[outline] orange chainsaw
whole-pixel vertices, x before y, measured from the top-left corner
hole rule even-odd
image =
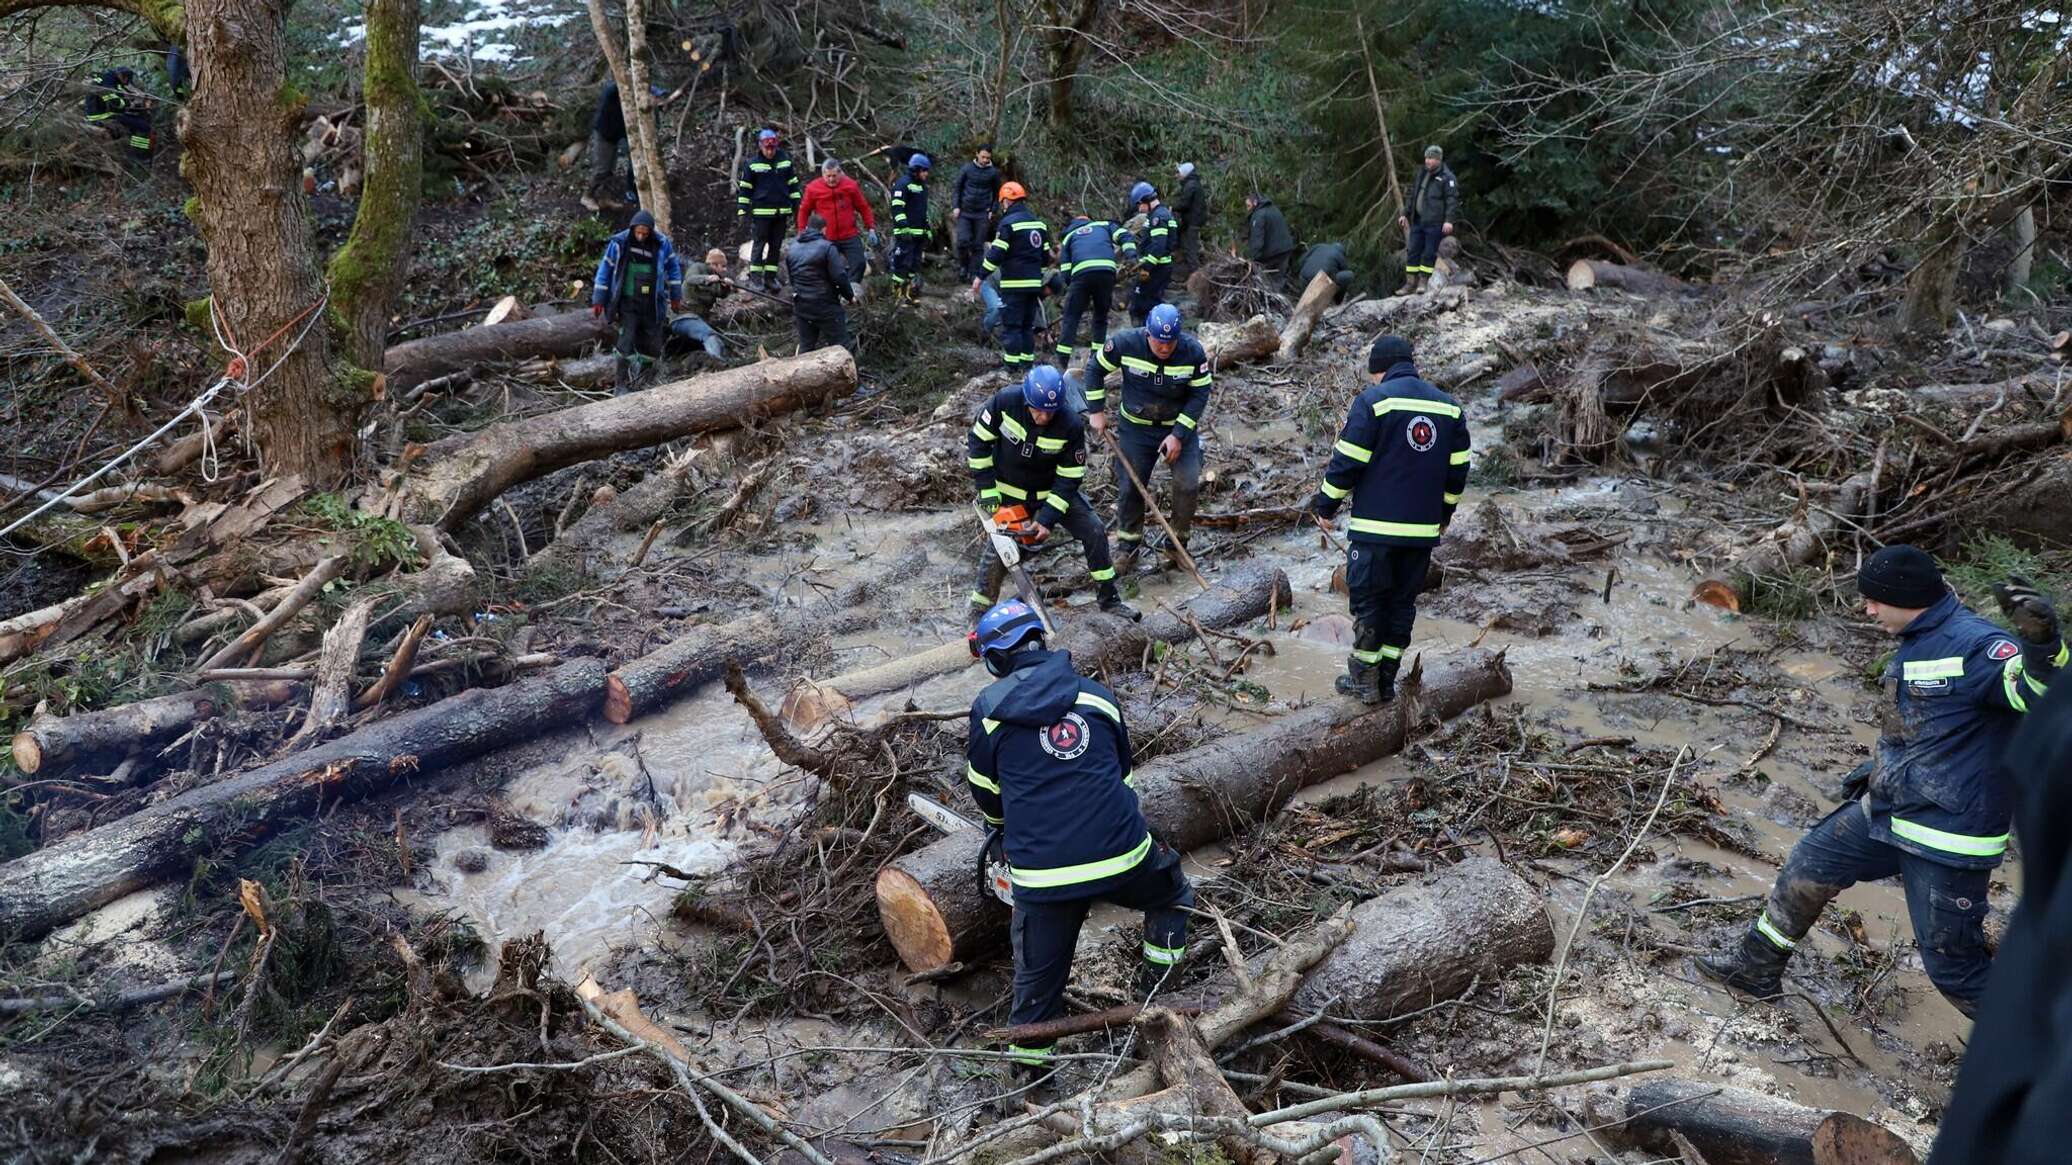
[[[1017,595],[1036,612],[1046,636],[1054,635],[1055,630],[1050,621],[1040,593],[1023,565],[1023,547],[1035,545],[1039,528],[1022,505],[1002,506],[989,516],[979,503],[974,502],[974,511],[984,528],[991,546],[1005,567],[1016,588]],[[966,639],[974,658],[978,653],[975,632]]]

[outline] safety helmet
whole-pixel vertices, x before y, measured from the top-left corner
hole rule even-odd
[[[1028,197],[1026,189],[1019,182],[1009,181],[1002,185],[999,197],[1002,202],[1008,202],[1024,200]]]
[[[909,160],[909,168],[916,170],[931,169],[931,161],[925,153],[914,153]]]
[[[1169,304],[1159,304],[1151,309],[1148,315],[1145,330],[1150,339],[1161,341],[1176,341],[1181,333],[1181,316],[1178,308]]]
[[[1043,627],[1040,617],[1028,603],[1019,598],[1011,598],[996,604],[982,616],[974,633],[980,655],[987,661],[989,672],[1004,674],[1004,654],[1024,643],[1031,635],[1042,636]]]
[[[1131,188],[1129,196],[1132,205],[1133,205],[1158,197],[1157,188],[1147,181],[1139,181]]]
[[[1058,369],[1048,364],[1040,364],[1031,369],[1022,382],[1022,396],[1028,408],[1046,411],[1055,411],[1061,408],[1063,400],[1063,379]]]
[[[757,142],[771,141],[775,141],[779,139],[779,134],[773,128],[764,128],[757,133]]]

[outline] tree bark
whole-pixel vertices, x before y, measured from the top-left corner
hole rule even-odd
[[[1135,784],[1146,819],[1167,842],[1184,851],[1218,840],[1272,814],[1299,790],[1401,750],[1413,728],[1432,715],[1444,719],[1511,690],[1511,676],[1500,655],[1474,651],[1438,671],[1427,685],[1415,667],[1393,703],[1375,709],[1340,699],[1286,716],[1269,725],[1155,761],[1135,773]],[[881,921],[901,959],[910,970],[923,971],[974,956],[1003,938],[1008,913],[994,899],[980,894],[973,868],[976,833],[946,837],[889,863],[878,875],[877,892]]]
[[[2009,263],[2006,279],[2006,288],[2010,295],[2027,288],[2032,275],[2034,258],[2039,236],[2034,206],[2026,206],[2015,215],[2013,222],[2013,233],[2016,249]]]
[[[1647,297],[1669,295],[1689,290],[1690,285],[1665,274],[1644,268],[1599,260],[1579,259],[1570,265],[1565,279],[1570,290],[1589,290],[1600,287],[1620,290]]]
[[[392,306],[407,274],[414,237],[414,221],[423,186],[422,137],[429,111],[417,85],[421,0],[368,0],[365,9],[366,36],[362,88],[366,122],[362,150],[366,174],[350,235],[328,264],[334,318],[345,358],[361,369],[380,372]]]
[[[341,480],[353,458],[355,414],[369,400],[368,384],[340,380],[323,320],[307,328],[324,292],[316,261],[294,137],[307,99],[287,83],[284,36],[287,0],[195,0],[187,12],[188,43],[194,60],[195,91],[179,117],[183,173],[196,192],[193,215],[206,248],[206,267],[215,310],[227,326],[227,339],[250,359],[244,378],[268,377],[263,390],[248,396],[259,455],[270,474],[302,476],[319,489]]]
[[[381,358],[389,393],[400,396],[428,380],[484,365],[532,358],[573,356],[610,337],[610,327],[586,309],[432,335],[389,347]]]
[[[1102,0],[1078,0],[1072,9],[1066,6],[1074,0],[1045,0],[1042,9],[1047,25],[1044,35],[1045,52],[1048,75],[1048,113],[1051,124],[1060,127],[1068,126],[1073,119],[1075,82],[1084,56],[1087,38],[1101,15]]]
[[[1712,1165],[1913,1165],[1914,1155],[1896,1136],[1851,1114],[1813,1108],[1747,1090],[1676,1078],[1658,1078],[1635,1084],[1626,1097],[1625,1122],[1607,1131],[1617,1140],[1658,1152],[1675,1153],[1674,1136],[1684,1137]]]
[[[417,502],[435,515],[438,528],[449,532],[512,486],[585,460],[704,432],[730,429],[853,392],[858,382],[855,361],[845,349],[832,347],[793,357],[772,359],[658,386],[641,393],[544,414],[438,442],[427,450],[428,469],[414,486]],[[501,326],[493,331],[529,326],[522,323]]]
[[[128,892],[183,874],[198,856],[236,854],[323,806],[362,799],[414,774],[427,773],[580,721],[596,710],[605,673],[600,661],[583,659],[500,689],[475,689],[434,705],[386,719],[322,746],[204,785],[0,866],[0,930],[30,941]]]
[[[583,570],[588,566],[589,552],[602,541],[619,532],[643,528],[664,514],[682,491],[694,460],[689,454],[677,456],[607,502],[593,505],[548,545],[533,555],[527,566],[528,571]]]
[[[1320,271],[1304,290],[1295,308],[1279,333],[1277,355],[1278,360],[1289,361],[1299,356],[1307,347],[1319,317],[1335,300],[1338,287],[1328,274]]]
[[[626,0],[627,45],[622,45],[612,29],[601,0],[588,0],[587,8],[592,30],[620,92],[622,105],[630,105],[625,118],[636,185],[642,206],[654,215],[658,231],[669,235],[671,227],[671,207],[656,132],[653,100],[648,91],[645,34],[645,7],[641,0]]]
[[[1957,283],[1964,252],[1956,211],[1952,209],[1943,212],[1921,237],[1921,258],[1906,277],[1906,292],[1896,325],[1898,332],[1939,335],[1947,328],[1956,311]]]
[[[1206,324],[1200,328],[1200,338],[1211,368],[1219,371],[1241,364],[1255,363],[1273,358],[1280,351],[1281,337],[1262,315],[1254,315],[1243,323],[1234,325]]]
[[[272,707],[295,699],[302,688],[292,681],[251,681],[218,683],[121,706],[38,720],[14,735],[11,747],[15,764],[23,773],[48,778],[69,772],[109,767],[132,755],[162,747],[197,722],[238,710]]]

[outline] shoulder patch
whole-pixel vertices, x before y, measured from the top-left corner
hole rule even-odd
[[[1086,752],[1090,742],[1087,722],[1076,712],[1068,712],[1062,720],[1049,726],[1038,733],[1038,742],[1041,748],[1053,758],[1061,760],[1075,759]]]
[[[1993,642],[1988,650],[1989,658],[1995,661],[2005,661],[2012,658],[2018,654],[2020,649],[2013,641],[2005,639],[2000,639]]]

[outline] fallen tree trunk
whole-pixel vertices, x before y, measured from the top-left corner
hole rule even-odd
[[[1077,614],[1061,628],[1054,645],[1071,652],[1077,666],[1090,673],[1134,666],[1153,642],[1177,643],[1196,637],[1192,624],[1163,610],[1137,624],[1096,612]],[[806,681],[786,706],[805,704],[819,710],[815,718],[870,696],[898,690],[976,664],[965,642],[960,640],[907,657],[819,681]],[[1209,591],[1197,593],[1178,606],[1204,628],[1221,629],[1247,623],[1293,601],[1288,582],[1282,571],[1258,564],[1241,564],[1220,575]]]
[[[1638,295],[1650,297],[1673,294],[1687,290],[1691,286],[1671,276],[1645,268],[1600,260],[1580,259],[1570,265],[1566,277],[1567,285],[1571,290],[1582,291],[1601,287],[1625,291]]]
[[[416,500],[435,515],[438,528],[449,532],[512,486],[588,459],[696,434],[733,428],[852,392],[858,383],[855,361],[845,349],[833,346],[795,357],[773,359],[658,386],[647,391],[493,426],[477,433],[441,440],[426,451],[428,466],[413,488]],[[529,327],[530,321],[492,330]]]
[[[1656,1152],[1676,1154],[1676,1138],[1682,1137],[1712,1165],[1912,1165],[1917,1158],[1897,1136],[1853,1114],[1813,1108],[1747,1090],[1676,1078],[1660,1078],[1638,1083],[1627,1093],[1624,1122],[1609,1129],[1614,1139]]]
[[[185,873],[203,853],[219,859],[259,843],[277,830],[308,817],[321,805],[357,800],[418,773],[427,773],[580,721],[595,710],[605,678],[602,662],[579,658],[543,675],[493,690],[478,689],[382,721],[302,753],[223,778],[0,865],[0,932],[32,940],[126,893]]]
[[[584,570],[597,544],[620,532],[643,528],[662,516],[674,503],[692,467],[694,457],[688,451],[655,468],[639,482],[605,502],[593,505],[527,562],[527,572]]]
[[[1160,836],[1183,852],[1220,839],[1272,814],[1300,789],[1401,750],[1411,731],[1429,715],[1444,718],[1511,691],[1511,677],[1501,655],[1474,651],[1438,670],[1428,682],[1415,667],[1393,704],[1374,708],[1339,699],[1284,717],[1264,727],[1163,758],[1137,770],[1134,782],[1147,819]],[[925,971],[973,956],[1003,938],[1008,914],[992,897],[981,895],[973,870],[976,833],[949,836],[890,862],[878,875],[877,894],[881,922],[902,960],[911,970]]]
[[[72,771],[103,767],[164,745],[198,722],[236,710],[271,707],[296,699],[301,687],[292,681],[215,682],[195,689],[110,708],[39,720],[14,735],[11,746],[14,763],[24,773],[48,778]]]
[[[1280,350],[1281,338],[1263,314],[1257,314],[1238,325],[1203,325],[1200,336],[1210,368],[1219,371],[1239,364],[1260,362],[1273,358]]]
[[[382,358],[390,395],[402,395],[424,381],[483,365],[529,358],[571,356],[610,337],[610,326],[584,309],[428,336],[389,347]]]
[[[1319,317],[1335,301],[1338,286],[1328,273],[1319,271],[1304,290],[1291,315],[1280,331],[1278,341],[1277,358],[1282,361],[1290,361],[1298,357],[1307,348]]]

